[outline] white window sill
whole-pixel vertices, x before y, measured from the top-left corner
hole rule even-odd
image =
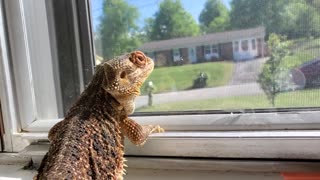
[[[127,155],[134,156],[170,157],[207,158],[216,158],[265,159],[279,159],[320,160],[320,130],[275,130],[273,131],[219,131],[211,132],[207,131],[179,132],[179,131],[154,134],[150,137],[143,147],[135,146],[128,142],[126,142],[125,150]],[[47,133],[20,133],[15,135],[32,141],[41,139],[43,140],[47,140]]]

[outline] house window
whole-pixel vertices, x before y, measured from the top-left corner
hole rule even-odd
[[[180,50],[178,49],[173,49],[173,61],[176,62],[181,60]]]
[[[239,50],[239,43],[240,42],[236,41],[234,43],[234,48],[233,48],[235,52],[238,52]]]
[[[204,47],[204,53],[205,57],[206,55],[210,55],[211,53],[211,47],[208,45]]]
[[[174,49],[173,52],[173,56],[180,56],[180,52],[179,49]]]
[[[205,46],[204,49],[204,56],[206,60],[213,60],[219,58],[219,54],[218,47],[217,45],[208,45],[210,46]]]
[[[248,51],[248,40],[242,40],[241,43],[241,47],[243,51]]]
[[[255,50],[256,48],[256,40],[254,39],[251,40],[252,50]]]
[[[219,58],[218,46],[216,45],[208,45],[204,47],[204,55],[206,60],[212,60],[218,58]]]
[[[212,45],[211,49],[211,53],[218,54],[218,45]]]

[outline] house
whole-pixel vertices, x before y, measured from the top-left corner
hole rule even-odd
[[[264,43],[265,31],[265,27],[256,27],[258,28],[245,29],[214,33],[193,37],[188,37],[157,41],[149,42],[142,45],[139,49],[155,60],[156,66],[162,66],[173,65],[177,63],[184,63],[184,64],[218,60],[237,61],[246,60],[264,56],[265,48]]]

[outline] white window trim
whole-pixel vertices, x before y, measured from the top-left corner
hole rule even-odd
[[[9,57],[6,40],[6,39],[2,37],[6,37],[5,34],[5,26],[3,9],[5,8],[1,5],[3,5],[0,1],[0,57],[0,97],[2,108],[2,113],[4,122],[4,126],[6,130],[9,129],[15,130],[16,129],[12,127],[18,127],[17,123],[16,125],[17,120],[16,111],[14,101],[14,97],[11,73],[9,66],[9,60],[8,62]],[[5,146],[5,150],[11,150],[12,148],[12,142],[11,135],[12,134],[5,132],[4,136]]]
[[[154,124],[158,124],[164,128],[167,132],[163,133],[153,134],[142,148],[134,146],[130,143],[126,142],[126,151],[127,155],[142,156],[167,156],[200,157],[231,158],[270,158],[293,159],[320,159],[319,149],[320,147],[320,130],[307,130],[310,129],[319,129],[320,125],[317,121],[319,114],[318,110],[306,112],[284,113],[264,113],[230,114],[226,115],[220,114],[190,115],[150,116],[131,117],[139,123],[143,125]],[[44,121],[38,121],[35,127],[30,127],[29,131],[34,133],[18,133],[14,135],[19,138],[31,140],[47,140],[47,132],[50,127],[57,122],[56,120]],[[296,129],[306,129],[304,130],[294,130]]]
[[[307,130],[314,129],[312,130],[320,129],[320,123],[318,119],[320,112],[318,111],[303,111],[299,112],[280,112],[260,113],[220,114],[202,114],[180,115],[137,116],[131,117],[141,124],[145,125],[152,124],[158,124],[168,131],[222,131],[220,130],[231,131],[256,130]],[[30,132],[45,132],[62,119],[52,119],[50,120],[38,120],[33,123],[24,130]]]
[[[320,111],[304,111],[306,112],[270,113],[223,114],[179,115],[148,116],[134,117],[140,124],[158,124],[165,128],[167,132],[153,135],[143,148],[137,147],[130,145],[125,147],[127,154],[132,155],[169,156],[212,157],[245,158],[274,158],[309,159],[320,159],[320,154],[318,150],[320,145],[320,133],[319,135],[320,125],[318,118],[320,115]],[[32,74],[29,67],[31,63],[27,61],[20,64],[20,67],[14,66],[14,68],[22,68],[27,75],[27,80],[23,87],[14,87],[12,85],[13,79],[9,67],[9,58],[5,51],[1,53],[4,58],[1,64],[0,70],[1,76],[0,86],[1,98],[3,105],[5,124],[6,129],[12,130],[9,135],[7,133],[5,138],[7,147],[16,152],[23,142],[29,142],[41,139],[47,139],[47,131],[56,123],[62,119],[38,119],[35,106],[28,107],[29,104],[35,104],[34,96],[35,96]],[[15,17],[14,13],[10,22],[12,30],[16,26],[16,35],[10,37],[14,59],[30,59],[29,45],[21,42],[26,42],[26,31],[22,15]],[[17,92],[18,96],[14,96],[14,88],[22,90],[30,90],[26,96],[30,99],[18,98],[25,97]],[[21,0],[9,0],[10,3],[15,4],[16,10],[20,13],[21,4]],[[19,105],[27,109],[22,116],[16,105]],[[1,48],[6,50],[7,48],[3,38],[1,38]],[[27,125],[23,124],[19,124],[27,119],[31,123]],[[1,37],[5,37],[3,28],[0,28]],[[266,130],[260,131],[251,132],[254,130]],[[21,69],[13,69],[17,72]],[[306,129],[298,131],[294,129]],[[240,41],[238,41],[238,48],[240,45]],[[22,82],[16,82],[17,85]],[[16,11],[8,11],[13,13]]]
[[[62,105],[58,105],[55,87],[53,67],[50,41],[49,36],[48,23],[46,13],[45,1],[41,1],[34,3],[27,1],[14,0],[10,1],[6,1],[7,16],[10,47],[12,57],[11,58],[13,69],[17,102],[18,110],[17,114],[20,120],[21,128],[25,128],[39,118],[49,117],[48,118],[58,117],[58,107]],[[36,11],[31,11],[35,8],[39,9]],[[46,94],[42,94],[39,92],[46,92]],[[42,51],[38,51],[40,47]],[[32,16],[32,18],[27,17]]]

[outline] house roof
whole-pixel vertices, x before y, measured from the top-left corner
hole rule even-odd
[[[264,37],[265,35],[265,28],[263,27],[258,27],[256,28],[246,29],[230,31],[221,32],[208,34],[199,36],[191,37],[177,38],[173,39],[156,41],[148,42],[144,44],[139,48],[138,49],[145,52],[149,52],[156,51],[172,49],[177,48],[183,48],[202,45],[206,45],[222,43],[231,42],[235,40],[246,38],[255,37]]]

